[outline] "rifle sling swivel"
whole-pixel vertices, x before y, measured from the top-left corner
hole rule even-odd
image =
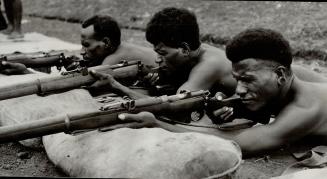
[[[157,120],[158,119],[161,121],[166,122],[172,124],[178,124],[188,126],[197,127],[204,128],[208,128],[221,129],[221,127],[217,125],[203,125],[188,123],[181,122],[179,121],[173,120],[164,116],[157,116]]]
[[[66,128],[66,129],[65,133],[70,134],[71,134],[72,131],[70,130],[71,124],[69,116],[66,114],[65,117],[64,121]]]
[[[37,94],[39,95],[43,95],[44,93],[42,90],[42,86],[41,81],[38,77],[37,81],[36,86],[37,84]]]

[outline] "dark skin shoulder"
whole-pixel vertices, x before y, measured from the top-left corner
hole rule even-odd
[[[327,82],[327,77],[326,77],[319,73],[304,67],[300,65],[293,64],[292,66],[292,70],[296,76],[300,79],[304,81],[313,82],[323,82],[323,83]]]
[[[202,45],[204,52],[200,58],[199,62],[191,71],[188,79],[178,90],[207,90],[211,89],[214,84],[218,84],[220,88],[219,90],[227,94],[233,94],[235,89],[236,84],[236,80],[232,77],[231,70],[231,63],[226,57],[224,51],[206,44]]]
[[[129,61],[141,61],[143,64],[151,66],[156,66],[155,61],[156,57],[156,53],[150,48],[137,45],[129,43],[123,42],[121,44],[115,52],[115,53],[108,55],[104,60],[102,64],[105,65],[110,65],[117,64],[122,61],[124,60]]]

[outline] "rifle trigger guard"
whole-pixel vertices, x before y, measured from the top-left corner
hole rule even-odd
[[[63,72],[60,74],[63,76],[69,75],[70,74],[81,73],[83,77],[84,76],[88,75],[88,71],[86,67],[80,67],[82,68],[78,68],[74,70]]]
[[[36,82],[37,88],[37,94],[41,96],[45,94],[42,89],[42,84],[40,79],[38,78]]]
[[[128,65],[128,61],[126,60],[122,60],[118,63],[120,66],[124,66]]]
[[[124,102],[126,103],[122,103],[122,107],[126,109],[127,111],[131,111],[135,110],[135,106],[136,108],[135,104],[135,100],[131,100],[129,101]]]
[[[137,64],[138,70],[138,74],[142,74],[142,70],[144,66],[143,65],[140,60],[139,62],[138,60]]]

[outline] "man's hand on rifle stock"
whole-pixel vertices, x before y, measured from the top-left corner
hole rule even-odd
[[[157,84],[160,79],[159,76],[159,74],[155,72],[150,72],[152,73],[148,73],[144,78],[146,80],[153,86]]]
[[[67,57],[63,59],[63,64],[64,68],[68,71],[73,70],[83,65],[80,65],[80,60],[81,62],[80,58],[74,55],[71,56]]]
[[[16,75],[29,74],[33,72],[29,71],[25,65],[20,63],[13,63],[5,61],[2,61],[0,67],[0,73],[7,75]]]
[[[156,127],[160,127],[155,116],[152,113],[148,112],[141,112],[137,114],[134,114],[125,113],[118,115],[118,119],[125,123],[121,124],[119,124],[107,127],[106,126],[106,130],[113,130],[121,128],[131,128],[136,129],[145,127],[150,128]]]
[[[234,115],[234,111],[233,107],[223,106],[222,107],[216,106],[218,107],[211,111],[207,111],[208,116],[213,116],[209,118],[211,119],[213,123],[218,124],[226,122],[232,122],[230,121],[234,120],[233,113]],[[215,95],[215,99],[216,98],[220,100],[226,99],[228,97],[224,94],[219,92]],[[210,114],[209,115],[208,113],[212,113]]]
[[[95,83],[90,86],[85,88],[86,89],[87,89],[90,91],[97,91],[97,89],[100,89],[104,87],[107,89],[105,90],[109,90],[121,96],[127,96],[131,98],[132,99],[137,99],[147,97],[147,95],[141,93],[136,91],[134,91],[123,85],[114,79],[114,77],[110,74],[113,74],[113,72],[107,73],[106,74],[93,71],[90,71],[90,73],[95,79],[99,79]]]
[[[224,106],[226,107],[223,107],[214,111],[213,110],[213,115],[220,118],[222,120],[228,122],[229,122],[234,118],[231,118],[233,114],[233,108],[231,107]]]

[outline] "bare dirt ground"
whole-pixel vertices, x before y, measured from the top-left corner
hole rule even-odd
[[[293,12],[290,7],[284,4],[272,3],[274,9],[276,9],[280,12],[289,11],[289,15],[295,19],[292,28],[286,28],[289,22],[284,16],[276,14],[272,9],[267,9],[254,13],[254,10],[261,9],[255,6],[249,6],[239,12],[235,12],[230,10],[241,5],[228,4],[224,7],[225,11],[221,12],[210,10],[212,16],[219,17],[219,21],[223,24],[225,28],[216,22],[211,18],[203,15],[205,11],[209,11],[210,7],[210,3],[206,2],[201,8],[197,8],[196,3],[190,8],[200,14],[199,18],[203,26],[208,27],[210,23],[210,28],[201,30],[215,34],[220,34],[219,38],[213,34],[203,38],[208,42],[213,42],[215,45],[223,47],[230,35],[245,27],[242,22],[249,22],[244,16],[252,16],[248,18],[256,18],[255,23],[251,22],[250,26],[254,26],[263,23],[267,24],[279,20],[273,24],[279,24],[273,27],[285,32],[297,49],[307,48],[302,54],[298,55],[296,62],[297,63],[314,70],[326,74],[326,68],[325,57],[320,57],[318,52],[323,51],[325,46],[325,41],[321,39],[326,35],[325,31],[321,30],[327,23],[323,24],[324,14],[311,16],[310,12],[323,12],[326,8],[321,6],[321,4],[307,3],[299,3]],[[48,159],[44,150],[36,150],[27,148],[17,143],[0,144],[0,176],[26,176],[49,177],[63,177],[67,176],[55,167]],[[305,150],[311,147],[299,144],[289,149],[283,149],[275,151],[270,154],[244,160],[242,168],[238,174],[239,178],[267,178],[280,175],[287,165],[291,164],[295,161],[289,154],[289,150]],[[38,32],[67,41],[78,44],[80,42],[79,37],[80,23],[71,23],[60,20],[52,20],[35,17],[25,16],[23,26],[24,33],[33,32]],[[144,40],[144,32],[135,28],[124,28],[122,35],[123,40],[147,46],[151,45]],[[128,27],[142,27],[148,18],[152,11],[144,11],[138,16],[126,16],[126,14],[121,15],[125,20]],[[235,22],[233,29],[225,27],[226,23]],[[162,1],[158,0],[154,0],[149,4],[153,6]],[[302,14],[302,22],[297,13],[303,11],[309,9]],[[270,18],[261,18],[266,13],[270,14]],[[99,9],[87,6],[86,9],[93,9],[94,12]],[[54,6],[60,1],[54,0],[52,4]],[[307,60],[308,58],[319,59],[321,60]],[[29,1],[26,3],[34,3],[35,1]],[[135,11],[141,11],[141,10],[131,8]],[[269,6],[272,4],[266,3],[265,6]],[[88,0],[80,0],[80,2],[85,2]],[[310,54],[310,49],[315,50]],[[201,21],[204,19],[210,19],[206,21]],[[240,20],[235,17],[242,17]],[[302,53],[299,49],[297,52]],[[117,5],[113,2],[113,6]],[[289,1],[288,4],[293,4]],[[164,6],[161,3],[160,7]],[[183,5],[183,2],[178,5]],[[77,15],[74,17],[81,17]]]

